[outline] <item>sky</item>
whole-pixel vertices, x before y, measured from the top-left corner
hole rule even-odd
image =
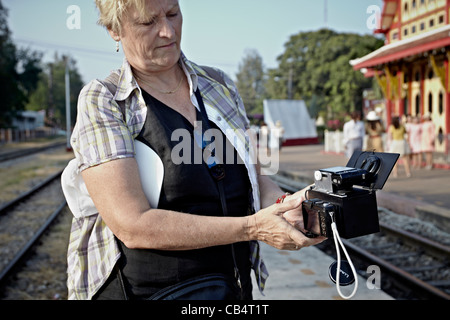
[[[383,0],[199,0],[179,0],[184,20],[183,28],[182,49],[189,59],[199,64],[218,67],[234,78],[247,50],[256,50],[262,58],[265,68],[277,68],[277,56],[284,52],[284,45],[291,36],[300,32],[315,31],[325,27],[338,32],[348,32],[362,34],[373,34],[373,23],[374,7],[383,10]],[[122,66],[123,52],[116,53],[116,45],[105,29],[97,25],[98,15],[94,0],[0,0],[9,11],[8,25],[17,46],[43,52],[45,62],[52,61],[56,53],[59,55],[68,54],[77,61],[77,67],[85,83],[96,78],[103,79],[113,70]]]

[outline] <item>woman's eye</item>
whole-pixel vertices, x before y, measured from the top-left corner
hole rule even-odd
[[[176,12],[169,13],[166,15],[170,18],[172,18],[178,16],[178,11]]]

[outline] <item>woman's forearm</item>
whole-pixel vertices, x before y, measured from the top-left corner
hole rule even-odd
[[[133,221],[122,221],[122,226],[118,230],[116,236],[129,248],[140,249],[145,248],[149,249],[168,250],[190,250],[229,244],[236,242],[246,241],[250,240],[248,224],[248,217],[231,217],[209,216],[202,216],[158,209],[151,209],[139,215],[139,217]]]
[[[262,175],[258,175],[258,180],[260,189],[261,207],[261,208],[265,208],[268,207],[276,202],[279,197],[284,194],[284,193],[278,185],[272,180],[267,176]]]

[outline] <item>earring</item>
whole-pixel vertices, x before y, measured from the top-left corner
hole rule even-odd
[[[119,41],[116,41],[116,52],[119,52]]]

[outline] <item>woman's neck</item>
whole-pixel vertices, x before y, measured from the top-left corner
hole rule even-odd
[[[177,64],[170,69],[162,71],[154,72],[144,72],[134,69],[133,68],[133,73],[136,79],[140,85],[145,85],[151,89],[160,92],[158,93],[169,94],[176,92],[182,84],[184,76],[183,71],[180,66]]]

